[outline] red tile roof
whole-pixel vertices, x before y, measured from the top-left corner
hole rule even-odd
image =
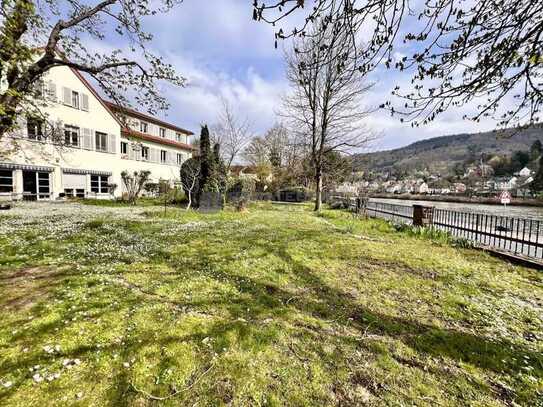
[[[104,101],[107,106],[114,111],[128,115],[134,117],[145,120],[158,125],[169,129],[174,131],[188,135],[193,135],[194,133],[190,131],[171,124],[163,121],[147,114],[142,113],[135,110],[120,106],[110,102]]]
[[[133,137],[148,141],[180,148],[192,151],[197,149],[190,145],[167,139],[143,133],[127,128],[121,129],[121,134],[129,137]]]

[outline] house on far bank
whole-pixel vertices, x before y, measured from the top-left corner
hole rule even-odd
[[[418,186],[418,191],[416,191],[420,194],[427,194],[431,191],[430,190],[427,183],[425,181]]]
[[[455,183],[453,184],[454,192],[457,194],[465,194],[467,190],[467,188],[465,184],[463,183]]]
[[[0,147],[0,178],[0,200],[47,200],[71,197],[106,199],[123,195],[121,172],[125,170],[129,172],[149,170],[153,181],[164,180],[174,183],[179,180],[180,165],[192,155],[191,137],[194,133],[145,114],[132,110],[124,109],[103,100],[89,83],[77,70],[63,66],[50,69],[36,85],[34,100],[44,115],[34,116],[21,114],[17,128],[1,140]]]
[[[517,175],[521,177],[529,177],[534,173],[528,167],[524,167],[518,173],[514,174]]]
[[[269,183],[273,181],[273,175],[271,172],[266,176],[264,180],[260,180],[257,167],[250,165],[249,166],[243,165],[230,165],[229,175],[231,176],[238,177],[242,179],[251,179],[257,182],[262,181],[266,183]]]

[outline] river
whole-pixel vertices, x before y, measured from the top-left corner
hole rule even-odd
[[[442,202],[418,200],[387,199],[383,198],[371,198],[370,201],[389,203],[400,205],[410,206],[414,204],[419,204],[427,206],[432,206],[436,208],[456,210],[466,212],[481,213],[522,218],[528,218],[543,221],[543,207],[533,207],[508,205],[504,207],[503,205],[494,205],[467,203],[458,203]]]

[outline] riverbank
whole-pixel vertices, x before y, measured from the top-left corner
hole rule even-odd
[[[379,193],[370,195],[371,198],[392,199],[400,200],[444,202],[453,203],[486,204],[484,205],[502,205],[500,201],[496,198],[469,197],[463,196],[437,195],[409,194],[400,194],[402,195],[395,194]],[[509,205],[514,206],[543,207],[543,201],[535,199],[516,198],[512,198]]]

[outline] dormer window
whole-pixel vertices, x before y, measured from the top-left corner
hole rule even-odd
[[[140,132],[145,133],[149,132],[148,131],[148,124],[145,122],[140,122]]]
[[[160,127],[159,132],[160,137],[165,138],[166,136],[166,130],[165,128],[161,128]]]

